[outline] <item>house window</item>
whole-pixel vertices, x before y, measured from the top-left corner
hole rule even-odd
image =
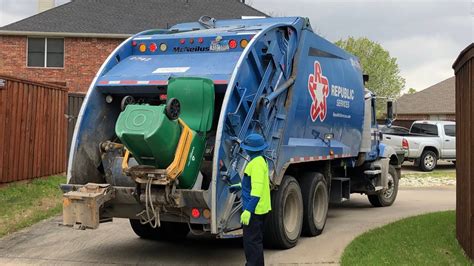
[[[64,38],[28,38],[28,46],[27,67],[51,67],[62,68],[64,65]]]

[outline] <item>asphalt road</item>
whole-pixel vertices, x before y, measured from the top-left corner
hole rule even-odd
[[[244,265],[243,251],[240,239],[222,240],[194,237],[190,237],[184,242],[179,244],[142,240],[135,236],[128,224],[128,220],[118,219],[112,223],[104,224],[97,230],[78,231],[68,228],[58,226],[60,219],[59,217],[36,224],[32,227],[0,239],[0,265],[19,264],[71,264],[75,265],[94,264],[206,264],[218,265],[227,264]],[[365,196],[352,195],[352,200],[330,208],[326,228],[321,236],[310,238],[301,238],[297,246],[289,250],[265,250],[265,259],[267,264],[337,264],[345,246],[356,236],[368,230],[401,218],[422,213],[455,208],[455,190],[451,188],[439,188],[437,189],[405,189],[399,191],[398,199],[393,206],[385,208],[372,208]]]

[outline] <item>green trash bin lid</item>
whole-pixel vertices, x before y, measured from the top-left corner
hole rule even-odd
[[[214,91],[214,84],[212,80],[204,78],[190,77],[179,77],[170,79],[168,84],[167,95],[167,99],[176,98],[180,101],[181,111],[180,118],[192,129],[199,132],[206,132],[211,129],[213,121],[215,96]]]

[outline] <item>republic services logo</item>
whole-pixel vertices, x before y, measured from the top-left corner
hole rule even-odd
[[[308,89],[311,96],[313,102],[312,102],[310,110],[310,115],[313,122],[314,122],[319,118],[321,122],[325,120],[327,112],[327,102],[326,100],[328,96],[329,92],[329,85],[327,77],[322,75],[322,69],[319,61],[314,61],[314,74],[310,74],[308,80]]]

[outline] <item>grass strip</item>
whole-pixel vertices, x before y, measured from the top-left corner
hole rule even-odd
[[[404,173],[402,169],[402,178],[431,178],[450,179],[456,179],[456,172],[454,171],[435,171],[437,170],[430,172],[412,172]]]
[[[0,188],[0,237],[18,230],[27,227],[44,219],[51,217],[60,213],[62,208],[62,193],[58,185],[66,182],[66,178],[62,176],[51,176],[51,177],[35,179],[27,182],[20,182],[9,184]]]
[[[344,252],[341,261],[341,265],[454,265],[472,265],[470,260],[465,256],[463,251],[457,241],[455,235],[455,211],[447,211],[433,213],[407,218],[367,232],[359,236],[351,242]]]

